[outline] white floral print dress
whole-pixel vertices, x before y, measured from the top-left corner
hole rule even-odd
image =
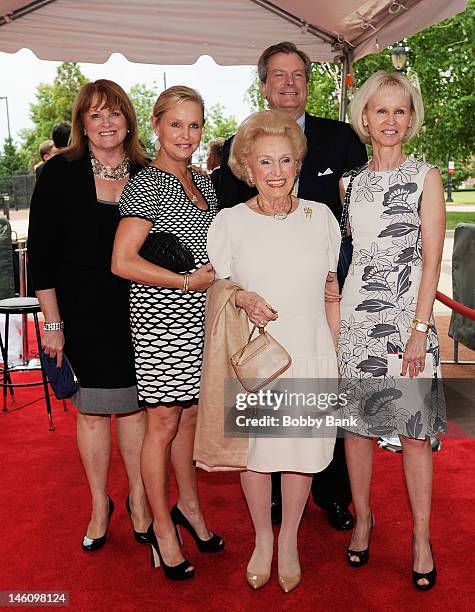
[[[446,430],[445,405],[442,387],[438,336],[434,328],[428,333],[427,350],[431,354],[435,373],[433,378],[413,380],[388,375],[388,353],[402,353],[412,332],[411,323],[414,317],[422,271],[422,252],[420,210],[425,176],[433,166],[408,156],[402,165],[392,171],[374,172],[365,166],[355,178],[353,183],[348,218],[353,240],[353,258],[343,290],[341,304],[341,320],[338,359],[341,378],[341,392],[345,392],[347,404],[340,409],[340,417],[346,419],[343,428],[363,436],[400,435],[421,439]],[[342,177],[347,188],[350,173]]]

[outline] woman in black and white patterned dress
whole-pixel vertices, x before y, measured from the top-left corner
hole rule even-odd
[[[142,475],[154,517],[148,533],[156,566],[161,560],[167,578],[182,580],[194,576],[194,567],[182,556],[175,528],[180,525],[188,529],[202,552],[217,552],[225,546],[221,537],[208,531],[198,501],[195,467],[192,462],[192,455],[202,356],[205,299],[207,290],[214,280],[214,271],[207,258],[206,243],[208,229],[217,212],[216,197],[210,179],[188,169],[188,161],[199,145],[204,121],[204,106],[200,95],[189,87],[175,86],[163,92],[154,105],[152,122],[160,143],[160,149],[154,162],[137,175],[122,195],[120,203],[121,221],[116,237],[113,256],[113,272],[133,280],[130,299],[131,321],[139,398],[147,408],[148,426],[142,449]],[[172,233],[194,254],[196,269],[188,274],[179,274],[153,264],[142,258],[138,253],[148,235],[160,231]],[[170,458],[173,465],[179,488],[179,501],[169,514],[168,487]]]
[[[404,472],[413,516],[413,583],[418,590],[429,590],[436,583],[436,572],[430,541],[431,494],[433,465],[430,437],[446,431],[445,405],[440,386],[441,371],[438,340],[432,311],[439,278],[445,231],[445,201],[440,173],[434,166],[405,155],[402,145],[417,134],[423,119],[423,104],[420,92],[401,74],[378,71],[364,83],[353,99],[350,113],[352,124],[362,141],[372,146],[372,159],[355,175],[349,200],[348,223],[353,239],[353,259],[342,293],[338,361],[347,404],[339,413],[346,431],[345,444],[356,522],[347,553],[348,563],[355,568],[365,565],[369,558],[369,543],[374,522],[370,502],[374,437],[398,434],[402,447]],[[431,363],[433,369],[432,380],[416,380],[424,373],[426,363]],[[350,179],[345,175],[341,181],[341,192],[345,193]],[[400,359],[398,371],[394,372],[390,364],[394,358]]]

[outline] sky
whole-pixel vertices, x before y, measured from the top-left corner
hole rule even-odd
[[[165,66],[131,63],[119,54],[113,54],[105,64],[80,63],[81,71],[91,80],[106,78],[116,81],[127,91],[136,83],[144,83],[151,89],[156,89],[159,94],[163,89],[165,72],[167,86],[182,84],[196,88],[202,95],[207,107],[221,102],[227,115],[234,115],[239,123],[252,112],[244,94],[254,78],[255,68],[250,66],[218,66],[210,56],[203,56],[192,66]],[[39,60],[29,49],[23,49],[14,54],[0,53],[0,98],[7,95],[10,118],[11,133],[14,141],[19,142],[19,131],[32,125],[29,114],[29,104],[35,101],[36,86],[40,83],[50,83],[54,80],[59,62]],[[0,144],[8,134],[6,108],[5,100],[0,100]]]

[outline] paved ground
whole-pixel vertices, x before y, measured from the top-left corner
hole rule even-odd
[[[452,205],[448,204],[446,208],[447,212],[475,212],[475,206],[473,205],[464,205],[458,204]]]

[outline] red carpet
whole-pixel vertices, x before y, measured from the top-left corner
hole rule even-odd
[[[22,404],[40,396],[40,388],[16,390],[17,402],[9,413],[0,415],[0,438],[2,461],[0,484],[2,495],[0,528],[1,558],[0,590],[70,591],[70,610],[89,612],[103,610],[120,611],[291,610],[405,611],[416,607],[420,609],[473,610],[475,606],[475,586],[472,576],[475,565],[474,535],[475,441],[460,437],[443,440],[444,450],[435,454],[434,504],[432,537],[439,574],[439,585],[430,593],[418,593],[411,584],[410,514],[402,476],[401,456],[377,450],[373,492],[373,508],[376,519],[369,565],[361,569],[349,568],[345,561],[345,549],[350,535],[329,529],[322,512],[310,502],[304,516],[300,535],[303,581],[295,591],[285,596],[278,586],[275,566],[271,582],[259,592],[253,592],[244,582],[244,571],[253,547],[251,526],[236,474],[200,474],[202,500],[211,528],[226,537],[226,551],[215,555],[198,554],[190,537],[185,536],[185,552],[196,566],[196,578],[185,584],[167,582],[160,569],[151,569],[149,548],[135,543],[124,505],[127,489],[119,455],[114,449],[109,491],[116,504],[107,545],[98,553],[84,554],[80,546],[90,511],[87,487],[75,443],[75,414],[73,406],[64,414],[61,402],[54,401],[53,407],[56,430],[49,433],[43,399],[20,409]]]

